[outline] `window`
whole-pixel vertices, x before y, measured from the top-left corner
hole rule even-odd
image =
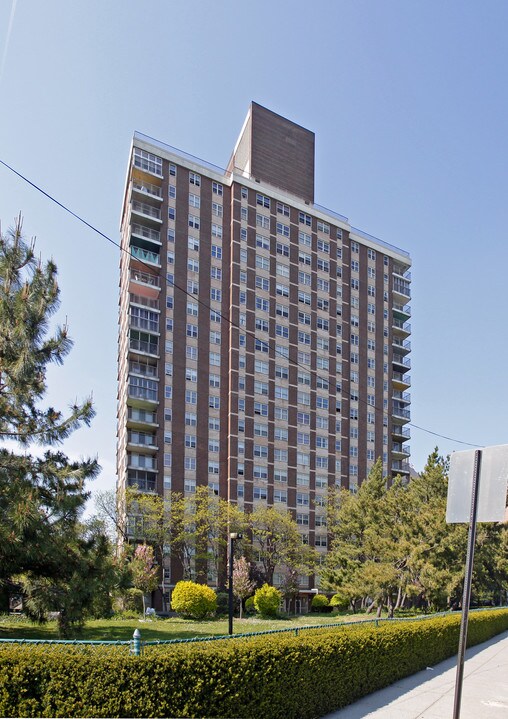
[[[212,223],[211,228],[211,235],[216,238],[221,239],[223,234],[222,227],[221,225],[214,223]],[[213,253],[212,256],[214,256]]]
[[[210,343],[212,344],[216,344],[220,345],[221,343],[221,333],[216,331],[211,331],[210,334]]]
[[[212,301],[216,301],[220,302],[222,293],[221,290],[212,287],[210,291],[210,297]]]
[[[268,478],[268,472],[267,467],[260,465],[254,465],[253,472],[253,477],[257,479],[262,479],[267,480]]]
[[[299,323],[303,324],[308,325],[310,326],[311,322],[311,315],[307,313],[299,311],[298,314],[298,319]]]
[[[276,267],[276,273],[277,275],[289,278],[289,267],[286,265],[277,262]]]
[[[193,338],[197,338],[198,336],[198,327],[195,325],[188,323],[186,326],[186,335],[189,337]]]
[[[357,242],[353,241],[351,241],[351,252],[354,253],[359,253],[359,245]]]
[[[309,345],[311,344],[311,335],[308,333],[302,331],[298,331],[298,341],[300,344]]]
[[[356,260],[352,260],[351,263],[351,270],[355,272],[359,272],[359,262]]]
[[[318,277],[317,280],[317,289],[322,291],[329,292],[329,281]]]
[[[298,276],[299,283],[304,285],[311,286],[311,275],[305,272],[301,271],[299,271]]]
[[[286,421],[288,420],[288,412],[287,408],[284,408],[279,406],[275,406],[274,409],[274,416],[275,420],[279,420]]]
[[[297,412],[297,423],[299,424],[306,425],[310,425],[310,414],[303,412]]]
[[[199,294],[199,283],[193,280],[188,280],[187,283],[187,292],[190,294],[195,294],[195,295]]]
[[[310,294],[300,290],[298,292],[298,301],[302,303],[310,306],[311,304],[311,296]]]
[[[289,328],[285,326],[276,323],[275,328],[275,334],[280,337],[287,338],[289,337]]]
[[[188,219],[188,223],[190,228],[199,229],[200,227],[200,218],[197,216],[190,214],[189,213]]]
[[[311,266],[311,255],[302,251],[299,251],[299,262],[306,265]]]
[[[186,371],[186,381],[195,382],[197,382],[197,370],[191,368],[187,368]]]
[[[283,490],[279,490],[278,489],[274,490],[274,502],[285,503],[287,503],[287,491]],[[282,480],[277,480],[280,481]]]
[[[219,388],[220,386],[220,376],[215,374],[210,374],[209,379],[209,385],[210,387]]]
[[[255,400],[254,405],[254,414],[256,414],[262,416],[268,416],[268,405],[263,403],[257,402]]]
[[[270,227],[270,218],[266,216],[262,215],[258,213],[257,215],[256,213],[256,226],[260,227],[264,229],[269,229]]]
[[[176,218],[176,212],[175,208],[170,206],[169,208],[168,206],[168,219],[174,221]]]
[[[301,492],[297,492],[296,497],[296,501],[297,505],[302,506],[309,506],[309,495],[306,493]]]
[[[269,368],[269,363],[261,360],[255,360],[255,372],[266,374],[268,374]]]
[[[200,197],[201,196],[190,193],[189,196],[189,205],[195,208],[200,208]]]
[[[319,239],[317,241],[317,250],[320,251],[324,252],[329,255],[329,250],[330,248],[329,243],[323,240]]]
[[[187,346],[186,349],[186,357],[189,359],[193,360],[197,360],[198,356],[198,354],[197,347],[191,346]]]
[[[275,374],[276,378],[287,379],[288,379],[289,373],[288,368],[280,365],[276,365],[275,370]]]
[[[269,238],[266,237],[262,235],[256,234],[256,246],[262,249],[269,250],[270,248],[270,243]]]
[[[269,329],[268,320],[260,318],[255,319],[255,324],[256,330],[267,332],[268,332]]]
[[[317,223],[317,230],[329,235],[330,233],[330,228],[328,224],[322,221],[318,220]]]
[[[311,235],[305,232],[301,231],[300,230],[298,236],[299,240],[299,244],[304,246],[311,247],[312,242],[311,241]]]
[[[299,212],[299,223],[310,227],[312,224],[312,220],[311,216],[303,212]]]
[[[221,259],[222,257],[222,249],[220,246],[212,244],[211,249],[211,254],[212,258]]]
[[[256,287],[265,291],[269,291],[269,279],[264,277],[258,276],[256,274],[256,278],[255,283]]]
[[[318,258],[317,261],[317,269],[322,271],[329,272],[329,264],[328,260],[323,260],[325,259]]]
[[[169,185],[168,188],[168,197],[172,199],[175,199],[176,197],[176,187],[173,185]]]
[[[255,340],[255,350],[264,352],[268,353],[269,349],[269,344],[257,338]]]
[[[289,317],[289,308],[286,306],[279,303],[277,303],[276,306],[276,314],[279,316],[287,318]]]
[[[263,207],[268,208],[270,208],[270,198],[267,197],[257,192],[256,197],[256,204]]]
[[[190,251],[194,251],[198,252],[199,250],[199,239],[188,236],[188,248]]]
[[[288,388],[285,387],[275,386],[275,393],[274,395],[276,399],[279,399],[288,400]]]
[[[196,446],[196,437],[195,435],[185,434],[185,447],[191,448],[195,448]]]
[[[212,182],[212,192],[217,195],[222,196],[223,194],[223,185],[217,182]]]
[[[286,429],[276,427],[274,430],[274,439],[276,440],[283,441],[287,441],[288,439],[288,430]]]
[[[266,312],[270,311],[269,310],[269,301],[266,299],[258,297],[256,297],[256,309]]]
[[[268,383],[256,380],[254,383],[254,392],[257,394],[261,394],[267,396],[269,392]]]
[[[276,233],[285,237],[289,238],[290,234],[290,227],[287,225],[283,223],[277,222],[276,225]]]
[[[190,315],[194,316],[198,316],[198,304],[193,302],[187,302],[187,314]]]
[[[196,404],[198,400],[198,393],[193,390],[189,389],[185,390],[185,401],[189,404]]]
[[[289,257],[289,246],[281,242],[277,242],[276,245],[276,251],[277,253],[286,257]]]
[[[187,266],[188,271],[195,272],[199,272],[199,261],[197,260],[192,259],[188,259]]]
[[[215,409],[219,409],[220,407],[220,398],[216,396],[210,395],[209,398],[209,407]]]
[[[196,458],[194,457],[185,457],[184,464],[185,470],[195,470],[196,468]]]
[[[254,500],[258,499],[265,500],[267,499],[267,489],[263,487],[254,487],[253,494]]]
[[[215,366],[220,366],[220,353],[210,352],[210,359],[209,361],[210,365]]]
[[[268,258],[260,255],[256,255],[256,267],[265,270],[269,271],[270,267],[270,263]]]
[[[307,514],[301,513],[297,513],[296,516],[296,523],[301,526],[308,526],[309,524],[309,515]]]
[[[298,445],[310,445],[310,437],[309,433],[299,432],[297,432],[297,441]]]
[[[351,279],[351,289],[354,290],[359,290],[359,280],[355,279]]]
[[[289,289],[290,288],[285,285],[278,283],[276,285],[276,294],[280,295],[281,296],[289,297]]]
[[[212,215],[219,217],[223,217],[223,206],[220,204],[216,202],[212,202]]]
[[[268,437],[268,426],[260,423],[254,423],[254,435],[257,436],[264,437]]]

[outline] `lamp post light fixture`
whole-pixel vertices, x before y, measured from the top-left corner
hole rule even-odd
[[[233,611],[234,601],[233,588],[233,571],[234,549],[234,542],[239,539],[242,539],[243,535],[240,533],[233,532],[229,534],[230,543],[229,541],[229,560],[228,583],[228,614],[229,618],[228,631],[229,635],[233,635]]]

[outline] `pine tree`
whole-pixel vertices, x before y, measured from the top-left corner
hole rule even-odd
[[[91,399],[72,404],[67,415],[52,407],[40,406],[46,392],[47,367],[52,363],[61,364],[72,346],[66,326],[58,327],[53,334],[49,334],[49,322],[59,306],[59,290],[56,278],[57,270],[53,260],[45,263],[36,258],[34,241],[28,243],[23,239],[21,217],[13,229],[0,236],[0,442],[5,443],[0,448],[0,589],[8,585],[16,575],[24,574],[27,580],[61,578],[73,562],[66,560],[73,553],[79,516],[88,497],[84,482],[98,475],[99,465],[95,459],[72,461],[61,451],[55,448],[82,424],[89,424],[94,415]],[[42,456],[33,456],[27,449],[35,445],[46,449]]]

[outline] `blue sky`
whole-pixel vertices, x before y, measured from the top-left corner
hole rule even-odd
[[[223,167],[227,162],[252,99],[316,132],[316,202],[347,216],[353,225],[410,252],[413,260],[412,419],[415,424],[444,435],[480,445],[506,443],[506,285],[508,208],[507,117],[508,4],[503,2],[375,0],[259,1],[251,3],[174,0],[90,0],[86,2],[7,0],[0,4],[0,157],[116,241],[131,134],[138,130]],[[98,415],[91,428],[79,431],[64,446],[71,456],[98,454],[103,470],[93,489],[114,487],[116,415],[116,357],[119,251],[0,166],[0,217],[4,230],[21,210],[27,235],[35,235],[42,257],[53,256],[59,266],[62,303],[60,319],[67,317],[75,347],[64,366],[50,371],[50,400],[60,406],[93,392]],[[465,447],[412,428],[413,465],[420,470],[436,443],[444,454]]]

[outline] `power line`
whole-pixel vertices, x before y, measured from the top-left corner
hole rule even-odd
[[[107,241],[131,257],[135,257],[129,251],[68,207],[62,203],[35,183],[0,158],[0,163],[28,184]],[[413,428],[426,433],[455,443],[473,447],[484,446],[449,437],[410,422],[407,425]],[[164,278],[167,284],[177,289],[208,310],[212,311],[212,307],[207,303],[173,281]],[[237,324],[224,314],[217,312],[221,319],[227,322],[230,326],[255,339],[259,339],[255,334]],[[26,437],[48,432],[44,430],[27,434],[3,432],[0,431],[0,435]],[[367,405],[372,411],[384,413],[382,408],[370,404],[365,400],[359,397],[358,402]],[[280,356],[284,356],[271,341],[260,340],[266,346]],[[310,370],[288,355],[287,359],[290,363],[306,372]],[[153,274],[155,268],[147,264],[137,256],[135,259]],[[157,269],[154,274],[162,279],[162,271]],[[316,377],[320,376],[316,371],[309,373]]]

